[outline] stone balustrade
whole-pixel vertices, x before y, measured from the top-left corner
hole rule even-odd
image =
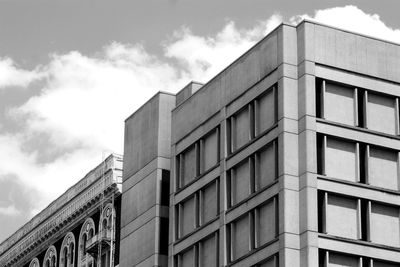
[[[68,190],[22,227],[0,245],[0,265],[3,266],[8,262],[26,250],[33,247],[42,240],[46,239],[51,232],[58,229],[63,223],[68,222],[68,219],[88,203],[100,195],[106,189],[113,185],[117,185],[122,184],[122,156],[112,154],[104,161]]]

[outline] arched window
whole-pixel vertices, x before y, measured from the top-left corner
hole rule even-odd
[[[82,251],[82,256],[86,255],[85,254],[87,240],[87,236],[88,235],[84,234],[82,240],[82,249],[81,253]]]
[[[89,240],[93,237],[94,233],[94,229],[93,228],[89,230],[88,239]]]
[[[69,265],[67,265],[68,263],[68,248],[66,247],[64,247],[63,252],[63,256],[62,261],[63,259],[63,265],[61,266],[66,267]]]
[[[103,236],[107,236],[106,235],[107,232],[106,232],[108,228],[107,226],[108,222],[107,224],[107,219],[104,219],[103,222],[102,226]]]
[[[94,222],[92,218],[87,218],[85,222],[83,224],[80,233],[78,241],[79,242],[78,249],[79,247],[78,256],[78,262],[75,264],[79,267],[87,267],[90,262],[92,261],[92,256],[91,258],[90,254],[86,254],[86,245],[89,239],[93,237],[95,233],[95,227]]]
[[[70,264],[72,265],[74,261],[74,252],[75,254],[74,249],[75,246],[74,243],[70,243],[70,250],[69,248],[70,254]]]
[[[103,237],[107,237],[110,238],[110,237],[111,231],[110,233],[111,228],[115,230],[115,223],[116,213],[114,208],[112,204],[108,203],[103,209],[99,223],[99,228],[102,233]],[[115,231],[114,232],[113,230],[114,236],[115,238]]]
[[[29,267],[40,267],[40,264],[38,258],[34,258],[29,265]]]
[[[75,241],[75,237],[73,233],[72,232],[68,232],[65,236],[62,243],[60,250],[59,261],[59,267],[63,267],[74,266],[74,259],[75,255],[74,253]]]
[[[54,245],[53,245],[49,247],[46,252],[44,258],[45,265],[43,266],[50,267],[56,267],[57,265],[57,251]]]
[[[56,267],[56,257],[54,254],[53,257],[51,259],[51,267]]]

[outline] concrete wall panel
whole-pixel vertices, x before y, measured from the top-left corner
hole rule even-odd
[[[400,83],[400,65],[399,61],[400,51],[400,46],[398,45],[365,36],[356,35],[346,31],[312,23],[306,22],[309,28],[314,27],[314,31],[305,31],[305,37],[300,37],[308,40],[314,36],[315,54],[315,62],[326,65],[330,65],[338,68],[356,72],[364,73],[372,76],[395,81]],[[307,59],[314,61],[311,52]]]
[[[124,227],[130,222],[135,219],[156,204],[156,195],[157,175],[157,171],[155,171],[131,188],[123,193],[122,200],[122,207],[121,226]]]
[[[155,219],[146,224],[130,235],[125,238],[121,240],[120,266],[134,266],[138,264],[154,254],[155,252],[155,236],[154,232],[155,226]],[[137,242],[138,239],[141,242]]]

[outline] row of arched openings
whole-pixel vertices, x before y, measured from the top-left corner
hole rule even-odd
[[[57,251],[55,246],[53,245],[48,248],[43,259],[43,267],[70,267],[75,266],[75,256],[76,242],[74,234],[72,232],[68,232],[65,236],[62,243],[59,256],[57,259]],[[95,234],[95,224],[93,219],[89,217],[86,219],[81,228],[79,238],[78,267],[93,267],[95,266],[93,257],[86,253],[85,250],[87,243],[91,241]],[[111,216],[112,212],[112,205],[108,204],[103,210],[99,225],[99,230],[106,234],[112,227],[115,229],[115,211],[113,216]],[[34,258],[30,263],[29,267],[41,267],[38,258]],[[114,217],[113,223],[111,218],[111,217]]]

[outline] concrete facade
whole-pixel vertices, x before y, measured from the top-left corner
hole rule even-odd
[[[0,266],[47,267],[74,267],[117,266],[119,262],[120,240],[120,219],[122,172],[122,157],[114,154],[108,157],[99,165],[73,186],[7,239],[0,244]]]
[[[125,123],[123,186],[121,222],[121,246],[120,267],[143,266],[167,266],[168,244],[168,226],[170,163],[170,153],[171,111],[175,104],[175,95],[160,92],[128,118]]]
[[[169,266],[365,266],[400,266],[400,204],[399,183],[400,176],[399,145],[400,45],[356,34],[311,22],[305,21],[296,26],[281,25],[210,81],[191,95],[187,95],[172,111]]]

